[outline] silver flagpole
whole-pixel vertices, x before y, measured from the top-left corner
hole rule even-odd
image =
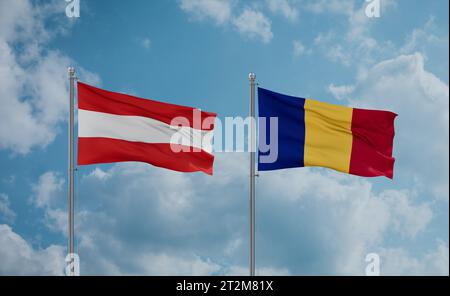
[[[69,128],[69,176],[68,207],[68,250],[71,258],[69,275],[75,275],[73,258],[74,250],[74,100],[75,74],[75,70],[72,66],[68,68],[69,82],[70,101]]]
[[[250,276],[255,276],[255,149],[255,120],[255,81],[256,77],[255,73],[249,73],[250,89],[250,148],[249,146],[250,154]]]

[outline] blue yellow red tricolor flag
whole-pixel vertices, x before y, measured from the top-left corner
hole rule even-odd
[[[392,179],[395,159],[393,158],[394,120],[398,114],[388,111],[360,109],[331,104],[309,99],[288,96],[258,87],[259,117],[278,117],[278,157],[273,163],[264,163],[259,156],[258,169],[264,171],[296,167],[315,166],[326,167],[342,172],[366,177],[385,176]],[[270,139],[270,128],[264,129],[259,128],[260,135],[258,139]],[[270,152],[259,152],[260,156]],[[262,132],[266,133],[263,138]]]

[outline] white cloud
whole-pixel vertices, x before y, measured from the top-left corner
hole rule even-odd
[[[265,43],[270,42],[273,37],[273,34],[271,30],[271,21],[261,12],[257,10],[246,8],[238,17],[233,20],[233,24],[240,33],[251,38],[256,38],[261,39]]]
[[[433,207],[440,207],[439,203],[444,202],[448,208],[449,191],[448,178],[448,154],[449,94],[448,85],[426,70],[424,64],[424,57],[419,52],[411,55],[403,55],[378,63],[359,76],[355,84],[339,87],[333,85],[334,93],[339,99],[339,90],[343,91],[347,100],[351,106],[367,108],[391,110],[399,114],[396,124],[396,136],[394,146],[394,156],[396,157],[395,174],[399,180],[397,184],[415,189],[409,192],[399,191],[387,191],[381,195],[390,211],[390,228],[402,237],[411,239],[424,231],[433,217],[431,196],[438,204]],[[412,257],[407,249],[398,247],[375,247],[382,256],[382,274],[448,274],[448,247],[448,243],[438,244],[437,251]],[[429,200],[429,202],[412,206],[411,200]],[[351,269],[355,269],[356,264]]]
[[[44,249],[35,249],[20,236],[16,233],[6,224],[0,224],[0,275],[62,275],[64,270],[64,249],[62,246],[52,245]]]
[[[361,5],[360,7],[363,11],[369,3],[367,2],[365,3],[361,1],[349,0],[315,0],[306,2],[304,6],[306,10],[314,13],[321,14],[325,13],[345,15],[353,15],[356,9],[356,4],[360,3]],[[383,12],[389,9],[395,8],[397,5],[395,0],[382,0],[381,8]],[[369,17],[367,21],[370,21]]]
[[[65,183],[64,179],[54,172],[50,171],[41,175],[37,183],[32,185],[33,196],[30,198],[33,204],[40,208],[50,207],[57,197],[61,198],[61,193],[62,187]]]
[[[449,275],[449,249],[448,242],[446,242],[439,240],[437,245],[436,250],[427,253],[422,261],[424,269],[421,273],[425,274],[428,273],[433,273],[441,275]]]
[[[208,259],[203,259],[196,256],[172,256],[162,252],[157,254],[144,254],[133,259],[136,259],[134,263],[141,269],[140,274],[153,275],[192,275],[196,276],[201,275],[211,275],[219,271],[221,267],[217,264]]]
[[[305,53],[306,49],[302,42],[299,40],[294,40],[293,43],[293,53],[294,57],[299,57]]]
[[[264,239],[265,234],[262,227],[268,227],[278,219],[284,219],[292,215],[294,221],[281,224],[285,228],[294,228],[290,230],[282,229],[279,225],[275,226],[280,233],[287,232],[285,236],[277,235],[277,241],[284,241],[289,240],[292,247],[297,245],[296,235],[299,236],[298,248],[301,248],[300,236],[309,239],[308,244],[312,244],[311,248],[318,248],[317,252],[322,256],[322,261],[316,256],[307,269],[310,274],[316,264],[324,264],[328,269],[317,274],[327,273],[345,275],[363,275],[366,264],[364,260],[366,254],[374,251],[380,253],[389,245],[386,240],[390,237],[399,237],[413,241],[426,229],[432,218],[430,203],[414,202],[414,193],[410,191],[386,190],[377,193],[369,181],[332,172],[322,173],[315,169],[289,170],[261,175],[258,181],[258,204],[260,209],[265,209],[257,215],[271,215],[272,220],[259,227],[259,239],[262,245],[267,244],[272,244],[270,251],[274,253],[282,252],[287,247],[275,242],[269,242],[270,238]],[[427,270],[418,269],[410,271],[425,274],[440,274],[440,269],[431,268]],[[390,272],[397,275],[405,274],[404,268],[391,268]],[[291,182],[286,187],[286,180],[301,180],[301,182]],[[408,252],[408,246],[403,246],[399,248],[404,252]],[[300,227],[301,223],[306,223],[310,226]],[[307,229],[314,232],[312,238]],[[422,258],[425,265],[427,258]],[[328,245],[330,241],[334,241],[332,245]],[[298,252],[308,252],[307,249]],[[295,227],[291,223],[300,225]],[[289,264],[287,260],[284,264]]]
[[[29,101],[19,99],[21,96],[25,82],[23,81],[26,75],[26,71],[16,63],[15,58],[8,45],[0,40],[0,99],[3,106],[0,110],[0,149],[8,148],[19,153],[27,153],[32,146],[44,146],[53,140],[54,136],[50,128],[33,115],[33,104]]]
[[[256,268],[255,266],[255,272],[257,276],[289,276],[290,274],[288,270],[284,268],[274,268],[268,267]],[[247,276],[249,273],[249,267],[243,266],[232,266],[224,269],[224,275],[233,276]]]
[[[422,27],[416,28],[407,36],[405,43],[398,51],[401,54],[412,54],[416,52],[420,52],[425,57],[428,67],[434,71],[437,76],[444,80],[448,80],[449,58],[448,54],[449,50],[449,39],[448,32],[443,31],[436,25],[434,17],[430,17],[426,23]]]
[[[267,0],[269,8],[272,12],[281,14],[287,19],[290,21],[296,21],[298,17],[298,11],[292,4],[289,0]]]
[[[449,92],[448,85],[424,68],[424,59],[421,54],[417,53],[412,55],[402,55],[395,58],[378,63],[358,78],[357,82],[352,86],[345,86],[353,92],[347,94],[349,104],[356,107],[393,110],[399,114],[395,124],[397,132],[394,147],[394,154],[397,158],[396,167],[397,173],[402,176],[404,180],[408,180],[416,186],[423,187],[423,190],[441,200],[448,200],[449,195],[448,186],[448,158]]]
[[[412,191],[385,190],[377,194],[368,181],[350,176],[344,176],[334,172],[323,174],[305,169],[291,172],[287,171],[277,172],[277,174],[270,174],[266,177],[261,177],[261,191],[270,196],[279,193],[278,197],[293,202],[299,202],[313,200],[320,202],[325,202],[337,211],[346,208],[346,217],[341,217],[340,225],[348,222],[353,231],[360,227],[362,237],[356,238],[367,238],[371,242],[376,242],[381,240],[386,231],[394,231],[401,235],[412,238],[425,229],[426,225],[430,222],[432,215],[429,205],[424,203],[417,205],[411,204]],[[293,179],[304,180],[286,187],[284,181]]]
[[[78,244],[85,274],[247,274],[247,202],[242,190],[247,186],[246,171],[241,164],[247,159],[244,154],[218,154],[215,163],[215,174],[213,178],[199,174],[184,174],[163,170],[139,163],[118,164],[107,170],[96,169],[81,177],[79,197],[84,202],[76,216]],[[433,216],[429,204],[413,201],[415,193],[409,190],[385,190],[378,193],[368,180],[329,171],[309,169],[298,169],[275,172],[263,172],[258,179],[258,274],[364,274],[365,254],[374,251],[380,253],[389,246],[384,241],[390,235],[398,236],[408,240],[413,240],[423,233]],[[61,216],[61,226],[57,226],[58,219],[53,219],[55,229],[65,232],[65,214],[58,208],[52,208],[48,211]],[[435,274],[440,271],[431,268],[426,270],[416,269],[417,273]],[[405,272],[402,268],[389,267],[392,273],[401,274]],[[286,186],[286,180],[301,180],[301,182],[291,182]],[[422,261],[433,260],[423,255]],[[402,248],[403,252],[408,253],[408,248]]]
[[[44,223],[47,228],[53,232],[63,234],[66,238],[67,236],[67,230],[68,220],[67,211],[66,209],[51,207],[50,208],[46,208],[44,211]],[[79,222],[75,220],[75,227],[77,227],[79,223]]]
[[[246,167],[241,164],[247,161],[246,154],[225,154],[216,155],[214,178],[198,174],[184,174],[155,168],[145,164],[133,163],[117,164],[106,170],[98,168],[86,172],[80,181],[76,219],[77,248],[83,263],[82,274],[152,274],[185,275],[224,274],[228,275],[247,274],[248,236],[248,212],[247,195],[243,189],[247,187]],[[391,247],[385,240],[392,235],[414,242],[425,230],[433,217],[429,203],[417,202],[415,190],[376,190],[368,180],[327,170],[306,168],[261,173],[257,181],[258,208],[258,274],[270,275],[297,274],[364,274],[365,254],[375,251],[382,256],[386,272],[390,274],[406,274],[404,266],[396,263],[395,258],[385,255],[385,250],[398,249],[406,255],[410,252],[407,245]],[[440,274],[447,264],[435,264],[447,251],[439,243],[438,252],[427,252],[408,258],[422,262],[409,272],[423,274]],[[42,198],[46,201],[45,216],[48,228],[66,234],[66,214],[63,204],[58,205],[54,198]],[[59,183],[57,175],[45,173],[37,184],[54,184],[46,187],[54,189],[41,191],[46,196],[48,192],[56,192]],[[427,269],[421,268],[427,264],[435,266]],[[302,180],[294,183],[288,180]]]
[[[333,62],[340,63],[346,66],[350,66],[352,62],[352,57],[350,52],[346,46],[338,42],[338,34],[335,33],[331,31],[327,33],[320,33],[315,37],[314,41],[314,45],[320,49],[329,60]]]
[[[236,17],[233,10],[235,2],[230,0],[180,0],[180,8],[191,16],[197,20],[202,20],[206,19],[213,20],[217,25],[224,26],[230,26],[242,35],[252,39],[258,39],[265,43],[270,42],[273,37],[273,34],[271,28],[271,21],[256,7],[250,8],[248,7],[244,8]],[[270,6],[275,10],[288,15],[287,17],[292,18],[294,11],[295,10],[289,11],[283,6],[282,1],[279,3],[274,3],[280,1],[276,1]]]
[[[448,49],[448,42],[449,40],[448,35],[438,35],[434,17],[430,17],[423,27],[414,29],[409,35],[404,46],[400,50],[401,53],[409,54],[419,50],[422,52],[425,52],[424,47],[428,46],[432,44],[436,46],[443,47]]]
[[[111,175],[107,172],[106,172],[100,168],[97,167],[88,175],[94,177],[100,180],[104,180],[108,179]]]
[[[231,190],[223,190],[241,187],[244,179],[236,175],[245,174],[240,165],[245,156],[237,154],[233,161],[221,161],[217,166],[225,168],[216,171],[214,180],[200,174],[183,174],[154,168],[145,164],[134,163],[118,164],[107,170],[95,169],[81,178],[79,197],[83,202],[76,216],[76,222],[78,249],[83,262],[83,274],[91,274],[204,275],[213,274],[229,274],[235,271],[244,272],[245,268],[239,268],[236,259],[247,255],[243,251],[245,244],[240,243],[242,239],[241,220],[241,198]],[[58,207],[49,207],[45,216],[61,216],[61,219],[53,219],[53,228],[65,234],[65,213]],[[258,272],[267,273],[288,274],[287,270],[263,264]],[[94,197],[86,200],[85,195]],[[62,221],[58,227],[58,220]]]
[[[328,88],[328,90],[336,99],[341,100],[347,99],[349,94],[351,94],[354,90],[354,86],[349,85],[335,86],[334,84],[330,84]]]
[[[412,192],[405,191],[386,190],[388,191],[383,192],[380,197],[388,204],[391,211],[391,219],[392,229],[396,231],[402,235],[413,239],[419,233],[425,230],[433,215],[430,206],[426,203],[418,205],[411,205],[410,200],[414,195]]]
[[[16,213],[10,208],[10,204],[9,199],[7,195],[3,193],[0,193],[0,219],[2,219],[6,222],[10,223],[14,222],[14,221],[16,217]]]
[[[60,8],[61,2],[52,1],[44,5],[34,5],[29,1],[15,1],[9,0],[0,2],[1,19],[0,40],[0,102],[3,106],[0,110],[0,149],[10,149],[13,153],[26,154],[34,147],[44,147],[53,141],[59,130],[58,127],[60,123],[66,120],[68,101],[67,67],[76,63],[68,57],[55,50],[44,50],[43,48],[55,33],[62,29],[48,30],[44,26],[45,21],[54,16],[57,11],[56,7]],[[80,68],[79,76],[88,80],[93,79],[98,81],[97,76]],[[66,27],[63,22],[60,27]],[[13,48],[20,48],[14,52]]]
[[[388,41],[384,42],[373,38],[371,34],[370,29],[374,23],[373,19],[367,17],[365,13],[366,2],[357,2],[350,0],[322,0],[320,1],[315,1],[307,5],[306,9],[314,13],[322,14],[323,13],[328,13],[340,15],[346,18],[343,29],[345,33],[339,32],[335,29],[333,29],[327,33],[319,33],[315,39],[315,44],[323,53],[327,58],[334,62],[340,63],[346,66],[350,66],[354,65],[359,68],[363,68],[368,65],[372,65],[376,60],[377,57],[386,55],[392,53],[393,49],[392,43]],[[383,1],[383,12],[395,6],[395,1]],[[337,22],[336,27],[342,27],[341,22]],[[355,4],[360,3],[359,7]]]
[[[145,49],[149,49],[151,46],[151,40],[148,38],[144,38],[141,40],[141,44]]]
[[[317,0],[313,1],[308,1],[305,5],[306,10],[316,13],[330,13],[348,15],[353,11],[354,7],[354,0]]]
[[[41,36],[43,32],[42,31],[42,24],[38,23],[35,23],[35,17],[36,17],[33,13],[33,8],[32,4],[28,1],[2,1],[0,4],[0,39],[7,40],[12,40],[20,38],[23,38],[24,35],[28,35],[34,31]]]
[[[399,248],[389,248],[380,250],[381,264],[381,268],[380,273],[383,275],[395,275],[401,272],[400,274],[418,276],[416,275],[430,274],[444,276],[449,276],[449,248],[447,243],[439,241],[435,250],[429,251],[419,258],[413,257],[403,249]]]
[[[36,183],[32,184],[32,194],[29,200],[34,206],[43,210],[44,218],[42,222],[49,230],[66,235],[67,231],[67,210],[61,206],[66,205],[66,196],[64,192],[65,179],[58,173],[52,171],[48,171],[40,175]]]
[[[231,1],[227,0],[180,0],[180,6],[182,10],[190,14],[195,18],[202,20],[202,19],[207,18],[211,19],[218,24],[223,24],[230,20],[232,7],[231,6]]]

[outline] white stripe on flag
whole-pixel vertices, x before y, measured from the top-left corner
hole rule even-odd
[[[96,137],[117,139],[134,142],[153,143],[167,143],[182,144],[193,147],[202,149],[208,153],[212,153],[212,143],[213,131],[203,131],[187,127],[182,127],[172,126],[163,122],[153,119],[147,117],[112,114],[78,109],[78,137]],[[173,142],[174,133],[179,135],[177,142]]]

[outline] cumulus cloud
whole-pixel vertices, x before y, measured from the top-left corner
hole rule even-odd
[[[398,50],[400,54],[413,54],[416,52],[420,52],[424,57],[427,63],[428,67],[434,69],[435,74],[445,80],[448,80],[449,58],[448,54],[449,50],[449,39],[448,32],[443,32],[436,24],[434,17],[430,17],[422,27],[415,28],[407,37],[403,46]]]
[[[290,266],[291,272],[300,274],[304,272],[315,274],[329,273],[342,274],[364,274],[365,255],[384,246],[386,237],[393,235],[413,239],[426,228],[432,218],[432,212],[429,204],[413,202],[409,191],[387,190],[378,192],[369,181],[332,172],[323,173],[315,170],[304,169],[283,171],[261,175],[258,181],[258,203],[261,210],[259,216],[264,215],[266,221],[260,226],[260,245],[274,254],[292,252],[289,257],[280,256],[276,258],[278,265]],[[289,260],[306,263],[311,265],[304,269],[291,264]],[[314,272],[315,266],[322,264],[329,268]],[[301,182],[291,182],[288,187],[285,180],[301,180]],[[307,246],[302,245],[301,236],[307,241]],[[261,230],[266,227],[271,228],[272,232]],[[277,232],[275,237],[268,236],[275,234],[275,228]],[[285,245],[286,240],[290,242],[289,246]],[[292,217],[288,222],[285,217]],[[402,274],[399,269],[396,274]],[[317,247],[317,254],[313,250]],[[298,252],[293,251],[298,247]]]
[[[408,36],[406,42],[400,50],[401,53],[408,54],[413,53],[416,51],[427,52],[427,47],[432,46],[439,47],[443,49],[448,49],[448,45],[449,41],[448,35],[440,34],[438,33],[438,29],[436,26],[434,17],[430,17],[427,21],[422,28],[415,28]],[[445,56],[448,62],[448,58],[445,54]]]
[[[289,271],[285,268],[272,268],[268,267],[259,268],[255,267],[255,271],[256,275],[261,276],[288,276],[290,275]],[[249,270],[248,266],[231,266],[229,267],[224,269],[224,275],[235,276],[246,276],[249,274]]]
[[[14,221],[16,217],[16,213],[10,208],[10,204],[8,195],[4,194],[5,193],[0,193],[0,219],[2,219],[6,222],[10,223],[14,222]]]
[[[60,29],[53,31],[45,28],[45,21],[55,16],[56,8],[61,8],[61,2],[52,1],[44,5],[33,5],[31,1],[13,1],[9,0],[0,2],[0,102],[3,106],[0,110],[0,149],[9,149],[15,154],[26,154],[34,147],[44,147],[53,141],[59,130],[59,124],[67,118],[68,97],[67,66],[76,64],[73,60],[56,50],[44,50],[44,46]],[[80,76],[88,80],[99,81],[97,76],[80,68]],[[60,27],[65,28],[65,21]]]
[[[438,241],[436,248],[427,252],[418,258],[413,256],[403,249],[401,248],[394,248],[382,249],[380,252],[382,269],[381,267],[380,273],[384,275],[395,275],[400,272],[405,275],[411,275],[416,276],[426,274],[431,274],[443,276],[449,276],[449,244],[442,241]]]
[[[162,253],[158,254],[145,254],[139,258],[139,260],[135,263],[140,265],[142,269],[140,274],[163,275],[209,275],[213,274],[219,270],[220,266],[207,259],[202,259],[195,256],[172,256]]]
[[[63,275],[65,263],[64,262],[64,249],[62,246],[52,245],[44,249],[35,249],[19,235],[12,230],[11,227],[5,224],[0,224],[0,258],[1,262],[0,267],[0,275]]]
[[[429,204],[425,203],[418,205],[412,205],[410,200],[414,195],[412,192],[406,191],[387,190],[381,194],[380,198],[384,200],[388,205],[391,211],[392,230],[393,230],[406,237],[413,238],[417,236],[417,234],[425,230],[427,225],[431,221],[433,214]]]
[[[231,16],[232,4],[230,0],[180,0],[180,8],[191,15],[195,18],[201,20],[206,18],[211,19],[218,24],[223,24],[229,21]]]
[[[354,0],[318,0],[314,1],[308,1],[305,5],[306,10],[311,12],[318,13],[328,13],[341,14],[345,15],[351,13],[354,8]]]
[[[366,65],[371,65],[376,62],[377,58],[386,56],[394,50],[393,44],[388,41],[384,42],[373,38],[370,30],[373,25],[374,21],[365,15],[366,2],[356,2],[353,0],[332,0],[330,1],[324,0],[310,2],[306,7],[308,11],[319,14],[330,13],[346,18],[343,26],[339,21],[337,27],[342,27],[343,33],[339,30],[333,29],[327,32],[322,32],[317,35],[314,41],[315,46],[331,61],[342,64],[346,66],[356,66],[363,69]],[[386,11],[395,7],[395,1],[383,1],[383,10]]]
[[[412,239],[425,230],[433,218],[433,209],[440,208],[442,202],[448,208],[449,188],[448,181],[449,175],[448,158],[449,94],[448,85],[433,74],[425,70],[425,58],[420,52],[408,55],[403,55],[380,62],[359,75],[354,85],[338,86],[330,85],[329,89],[339,99],[344,98],[352,106],[366,108],[391,110],[399,114],[396,124],[396,136],[394,146],[394,152],[396,159],[395,172],[398,186],[411,189],[407,191],[386,191],[379,196],[385,201],[385,207],[390,208],[390,228],[404,238]],[[420,256],[412,256],[406,248],[392,247],[380,247],[379,252],[382,256],[382,274],[448,274],[448,242],[439,242],[435,251],[428,251]],[[413,200],[422,200],[422,204],[411,206]]]
[[[30,102],[19,100],[23,87],[25,72],[16,62],[12,52],[8,45],[0,40],[0,97],[3,107],[0,111],[1,124],[0,127],[0,149],[8,148],[19,153],[26,153],[34,146],[44,146],[53,140],[54,136],[49,127],[33,116],[33,107]]]
[[[117,164],[108,169],[97,168],[84,174],[80,181],[78,200],[79,209],[76,216],[77,241],[84,274],[228,274],[247,274],[248,238],[248,213],[246,169],[241,164],[246,161],[246,154],[226,154],[216,155],[215,174],[213,178],[199,174],[183,174],[155,168],[144,164],[134,163]],[[368,180],[333,172],[313,169],[299,169],[259,174],[257,190],[257,222],[258,274],[364,274],[365,254],[375,251],[383,255],[387,246],[385,240],[388,235],[396,235],[412,241],[424,231],[433,217],[429,204],[412,200],[410,190],[376,190]],[[48,208],[48,212],[59,213],[63,222],[65,218],[63,210],[57,206]],[[419,268],[415,271],[438,275],[439,270],[431,268],[424,270]],[[389,273],[403,274],[406,270],[389,266]],[[58,219],[52,219],[54,229],[58,229]],[[286,184],[286,180],[302,180],[298,182]],[[423,255],[421,261],[425,264],[429,257]],[[408,250],[401,248],[402,252],[408,255]],[[62,234],[64,227],[59,227]]]
[[[349,94],[350,94],[354,91],[354,87],[351,85],[343,85],[337,86],[333,84],[330,84],[328,88],[328,91],[338,100],[342,100],[347,99]]]
[[[293,43],[293,53],[294,57],[299,57],[305,53],[306,52],[306,48],[300,40],[294,40]]]
[[[273,38],[273,34],[271,30],[271,22],[262,12],[250,8],[246,8],[237,18],[232,21],[234,25],[240,33],[251,38],[257,38],[261,39],[264,43],[268,43]]]
[[[167,273],[177,274],[204,273],[218,273],[224,262],[230,263],[225,258],[232,258],[244,247],[240,244],[226,254],[224,247],[230,239],[228,235],[230,229],[235,229],[233,237],[242,237],[240,198],[235,194],[227,196],[216,190],[211,191],[214,185],[223,188],[230,185],[242,184],[239,179],[226,177],[230,172],[216,172],[218,183],[198,174],[182,174],[154,168],[143,164],[132,163],[116,165],[102,173],[98,170],[83,177],[80,199],[87,201],[77,218],[79,222],[80,246],[80,256],[86,260],[86,272],[92,274],[112,273],[131,274],[158,274],[158,270],[149,268],[145,262],[149,257],[160,261],[174,262],[161,270]],[[198,267],[189,266],[190,262]],[[96,196],[88,199],[84,196]],[[228,213],[224,217],[220,212]],[[128,182],[125,187],[122,181]],[[225,184],[222,179],[228,180]],[[94,213],[91,208],[97,209]]]
[[[448,187],[448,158],[449,92],[448,85],[431,73],[425,70],[424,63],[424,57],[419,53],[409,55],[401,55],[396,58],[383,61],[377,64],[359,77],[354,85],[345,87],[348,91],[347,96],[349,104],[356,107],[382,109],[388,109],[400,114],[396,122],[397,133],[394,148],[397,159],[396,164],[396,173],[402,176],[404,180],[410,180],[413,186],[423,187],[424,191],[439,199],[448,201],[449,192]]]
[[[117,164],[106,170],[97,168],[81,177],[80,190],[77,199],[76,229],[79,253],[81,260],[83,274],[141,274],[162,275],[247,274],[246,266],[245,211],[246,200],[239,191],[232,189],[245,186],[245,171],[240,164],[247,158],[243,155],[238,155],[230,161],[224,160],[217,165],[222,169],[216,171],[217,178],[212,179],[200,174],[183,174],[159,169],[140,163]],[[61,205],[54,202],[46,202],[49,206],[45,208],[47,226],[65,235],[66,214]],[[39,187],[52,188],[56,190],[41,190],[47,192],[59,191],[55,185],[59,183],[57,175],[47,172],[40,177],[37,184],[53,184]],[[260,265],[257,274],[287,274],[288,270],[267,265]]]
[[[287,19],[290,21],[296,21],[298,17],[298,10],[292,5],[291,1],[285,0],[267,0],[269,9],[274,13],[278,13],[282,15]]]
[[[211,177],[200,174],[184,174],[156,168],[145,164],[133,163],[121,163],[105,169],[86,170],[80,180],[77,198],[76,233],[83,274],[96,274],[203,275],[207,274],[242,275],[247,274],[248,246],[248,204],[247,187],[246,154],[225,154],[216,155],[215,176]],[[407,241],[413,241],[424,232],[433,217],[429,203],[414,200],[412,190],[377,190],[368,180],[321,169],[306,168],[261,173],[257,181],[257,273],[263,275],[308,274],[363,274],[365,269],[365,255],[370,252],[378,252],[382,258],[382,274],[441,274],[446,268],[445,263],[437,264],[449,254],[445,243],[439,242],[435,250],[426,250],[420,255],[412,257],[407,247],[389,246],[386,240],[391,235],[401,237]],[[53,198],[61,183],[56,173],[46,172],[38,179],[35,192],[43,202],[47,226],[65,236],[66,216],[64,206]],[[52,253],[59,260],[63,260],[57,246],[36,252],[45,254]],[[3,273],[17,273],[21,271],[4,267]],[[394,252],[400,252],[406,259],[399,262]],[[15,253],[16,260],[24,256],[24,252]],[[4,243],[4,249],[14,241],[10,239]],[[41,273],[52,273],[48,269]],[[286,180],[300,180],[292,183]]]
[[[262,42],[267,43],[274,37],[271,28],[271,22],[264,14],[261,10],[255,7],[246,7],[239,13],[233,12],[234,2],[229,0],[180,0],[180,8],[196,20],[200,20],[209,19],[214,21],[217,25],[226,26],[230,26],[244,36],[253,39],[261,40]],[[279,3],[271,4],[272,9],[288,15],[291,19],[295,10],[288,11],[285,5],[279,1],[274,1]]]
[[[51,171],[41,174],[37,183],[32,185],[33,196],[32,196],[31,200],[37,207],[41,208],[45,207],[49,207],[52,203],[58,196],[59,192],[60,193],[65,182],[63,178],[56,173]]]
[[[39,176],[37,181],[31,185],[32,193],[29,200],[35,207],[40,209],[43,211],[44,217],[43,222],[48,229],[66,235],[67,229],[67,213],[64,206],[66,200],[66,196],[63,187],[65,183],[64,177],[60,174],[52,171],[48,171]]]

